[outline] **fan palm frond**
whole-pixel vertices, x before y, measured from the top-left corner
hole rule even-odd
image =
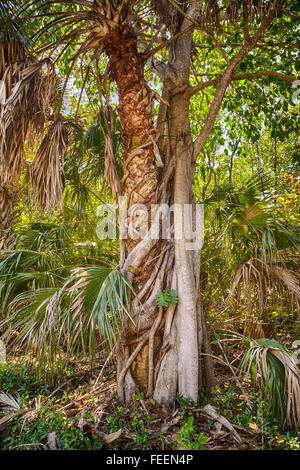
[[[215,234],[215,240],[221,257],[225,258],[231,270],[243,265],[255,258],[261,258],[265,264],[270,264],[279,260],[279,252],[283,250],[294,249],[300,244],[299,229],[287,221],[282,222],[276,202],[276,196],[273,192],[272,185],[272,178],[268,178],[267,175],[258,175],[246,181],[240,188],[233,188],[227,184],[216,189],[204,202],[207,208]]]
[[[29,354],[32,353],[36,356],[41,365],[46,364],[52,365],[56,362],[59,352],[59,345],[57,338],[59,331],[58,312],[53,307],[53,303],[59,289],[49,287],[26,291],[17,295],[10,304],[7,318],[1,321],[0,327],[4,332],[3,336],[4,341],[11,345],[10,347],[25,351]],[[12,332],[17,332],[17,335],[11,340]]]
[[[259,387],[267,409],[273,417],[277,419],[281,426],[288,425],[291,429],[299,430],[300,426],[300,410],[299,406],[300,398],[300,377],[299,370],[293,358],[283,346],[276,341],[265,338],[261,338],[254,341],[248,338],[248,348],[240,364],[240,370],[243,377],[250,374],[253,380]]]
[[[9,303],[21,292],[25,292],[40,288],[59,287],[63,284],[65,277],[69,274],[68,261],[71,256],[71,242],[68,237],[64,226],[40,222],[19,227],[17,241],[13,250],[6,249],[0,253],[0,309],[2,319],[6,316]]]
[[[44,364],[55,367],[58,361],[65,360],[71,356],[88,353],[91,359],[95,358],[97,347],[97,332],[99,332],[105,343],[112,348],[117,339],[118,332],[122,327],[124,316],[128,311],[129,302],[128,297],[130,292],[134,294],[133,289],[127,279],[122,276],[119,271],[110,267],[89,266],[84,268],[73,268],[69,276],[60,285],[47,283],[44,287],[26,290],[16,288],[11,294],[6,316],[0,323],[0,327],[5,332],[2,338],[14,348],[32,352],[40,365]],[[18,285],[18,282],[28,282],[30,275],[37,283],[39,274],[42,277],[44,273],[27,272],[12,276],[13,284]],[[11,342],[11,336],[14,331],[18,332]]]
[[[18,227],[18,239],[16,247],[18,248],[41,252],[42,251],[60,252],[62,250],[68,250],[68,245],[70,240],[65,226],[47,222],[35,222],[31,224]]]
[[[73,270],[71,275],[63,287],[60,293],[62,295],[71,294],[70,310],[72,313],[72,319],[82,318],[85,313],[89,327],[88,342],[91,351],[95,351],[95,328],[99,329],[103,338],[111,348],[115,344],[118,332],[121,327],[124,316],[127,313],[130,318],[128,311],[129,306],[128,295],[128,291],[134,293],[133,289],[129,282],[118,270],[107,267],[90,266],[83,268],[78,268]]]
[[[58,254],[49,252],[45,252],[19,249],[21,250],[4,250],[4,256],[0,258],[0,295],[1,319],[7,316],[10,302],[21,292],[33,291],[40,288],[52,287],[61,285],[62,277],[66,272],[64,264]]]

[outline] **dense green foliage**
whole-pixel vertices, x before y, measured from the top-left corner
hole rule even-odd
[[[47,384],[36,376],[54,377],[71,363],[88,359],[94,368],[101,353],[113,352],[123,320],[133,323],[128,303],[137,296],[129,281],[120,272],[120,249],[118,240],[101,240],[97,235],[97,205],[104,204],[110,210],[115,201],[107,176],[108,141],[113,151],[115,169],[119,179],[123,177],[123,143],[115,83],[110,79],[107,58],[90,50],[81,56],[81,41],[71,34],[73,16],[88,9],[88,2],[82,2],[82,10],[70,2],[32,2],[27,15],[19,2],[6,1],[0,3],[0,41],[18,40],[36,61],[45,59],[51,49],[56,72],[55,91],[41,137],[30,131],[25,144],[24,162],[17,183],[20,198],[15,208],[13,247],[0,251],[0,336],[7,345],[8,363],[0,366],[0,391],[20,396],[21,406],[39,395],[46,398],[33,423],[22,429],[19,420],[12,421],[10,437],[1,436],[0,445],[5,449],[46,447],[45,435],[56,431],[60,449],[102,449],[102,441],[98,434],[87,436],[74,420],[73,427],[52,399],[47,400]],[[299,269],[300,217],[300,179],[299,100],[293,96],[292,82],[298,72],[299,60],[299,8],[296,1],[291,0],[275,19],[258,48],[251,51],[236,70],[237,78],[230,83],[217,118],[203,151],[197,156],[193,186],[196,202],[203,203],[205,214],[204,243],[201,256],[201,296],[206,319],[217,340],[211,343],[213,355],[217,362],[221,341],[233,341],[227,351],[236,367],[239,362],[242,379],[248,384],[249,375],[260,394],[259,402],[252,396],[252,410],[226,416],[242,426],[260,425],[260,419],[265,418],[267,432],[280,429],[298,430],[300,419],[295,403],[300,392],[297,366],[288,351],[294,341],[300,340],[300,273]],[[203,92],[192,95],[190,110],[190,125],[195,138],[204,122],[215,91],[215,83],[207,85],[203,80],[217,81],[243,41],[243,23],[229,22],[211,35],[206,27],[195,29],[190,84]],[[37,149],[57,119],[62,119],[65,148],[61,163],[62,204],[55,202],[48,213],[40,204],[37,187],[32,184],[32,169]],[[151,417],[140,414],[131,419],[121,407],[116,416],[108,415],[107,430],[114,433],[127,425],[138,448],[149,448],[149,433],[145,424]],[[193,405],[177,397],[177,404],[185,420],[177,436],[176,445],[185,450],[202,450],[208,438],[196,429],[193,416],[185,412]],[[150,36],[157,17],[149,2],[137,2],[135,13],[148,20],[143,23],[148,49],[161,45],[156,35]],[[225,417],[233,402],[229,386],[226,391],[219,389],[214,403]],[[179,299],[175,290],[163,290],[156,297],[157,307],[176,306]],[[162,93],[163,83],[146,63],[146,79],[154,94]],[[299,434],[284,437],[287,447],[300,448]],[[28,376],[26,366],[10,365],[11,360],[25,358],[34,372]],[[170,51],[166,45],[157,51],[156,57],[164,63]],[[47,61],[41,65],[41,77],[47,77]],[[223,367],[228,365],[226,353],[222,350]],[[254,21],[254,28],[259,28],[260,20],[258,16]],[[289,373],[293,375],[295,382],[291,388]],[[158,106],[155,102],[153,113],[157,118]],[[84,30],[81,40],[86,42],[87,34]],[[49,180],[56,180],[49,169]],[[134,401],[140,406],[143,396]],[[151,8],[144,17],[143,9]],[[142,24],[137,21],[136,29],[140,29]]]

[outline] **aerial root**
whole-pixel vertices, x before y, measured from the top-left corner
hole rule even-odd
[[[150,331],[149,338],[148,364],[148,382],[147,397],[148,397],[152,396],[153,392],[154,382],[154,342],[155,334],[157,331],[161,322],[163,314],[163,307],[161,307],[160,306],[158,315]]]
[[[118,389],[121,389],[127,372],[135,359],[144,346],[149,340],[149,351],[148,358],[149,362],[148,383],[147,396],[151,396],[153,392],[154,378],[154,341],[155,335],[161,323],[163,315],[163,307],[160,307],[158,315],[150,330],[145,333],[140,339],[138,344],[126,362],[126,363],[118,378]]]

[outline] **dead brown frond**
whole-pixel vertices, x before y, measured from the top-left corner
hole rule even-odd
[[[0,106],[0,131],[1,129],[0,141],[1,181],[2,185],[11,186],[18,182],[24,163],[24,145],[33,130],[42,131],[52,97],[54,96],[56,89],[56,80],[54,68],[49,61],[44,61],[36,62],[32,56],[27,56],[25,59],[9,64],[6,68],[2,78],[6,88],[6,93],[7,99],[4,105]]]
[[[245,327],[244,330],[243,335],[250,338],[256,339],[265,337],[265,333],[263,328],[258,318],[256,317],[252,317],[248,322]]]
[[[300,300],[300,275],[296,269],[288,268],[281,260],[276,264],[266,264],[261,258],[257,257],[248,261],[238,268],[234,276],[228,298],[232,297],[234,293],[240,298],[242,294],[246,299],[249,313],[253,310],[254,304],[254,299],[252,294],[255,292],[260,311],[263,311],[266,299],[271,291],[282,297],[290,292],[298,303]],[[287,259],[284,253],[280,253],[280,257],[287,262]]]
[[[17,411],[21,408],[20,407],[18,400],[11,395],[3,392],[0,392],[0,409],[6,413],[10,412],[11,411]]]
[[[11,395],[7,394],[3,392],[0,392],[0,409],[5,412],[5,415],[0,418],[0,431],[4,434],[8,434],[11,426],[14,421],[18,419],[21,424],[21,430],[25,424],[31,424],[35,419],[40,408],[40,399],[34,399],[34,408],[28,408],[21,410],[19,402],[16,398]]]
[[[9,188],[0,185],[0,250],[7,249],[11,247],[13,243],[15,236],[13,230],[13,225],[15,209],[15,205],[18,198],[19,189],[17,185],[15,187]],[[0,173],[1,171],[1,163],[0,165]]]
[[[296,297],[300,300],[300,277],[298,273],[289,269],[283,267],[277,266],[271,266],[270,269],[271,273],[284,283],[288,290],[294,293]]]
[[[6,86],[6,94],[7,98],[5,103],[1,108],[1,131],[2,133],[1,158],[7,161],[9,160],[8,149],[9,135],[7,135],[12,125],[14,126],[21,121],[22,125],[22,134],[24,142],[32,129],[42,130],[46,118],[51,100],[55,93],[56,89],[56,76],[54,68],[52,64],[49,60],[42,60],[37,62],[32,56],[27,56],[24,60],[7,66],[3,75],[2,80]]]
[[[7,65],[15,63],[24,60],[27,54],[26,47],[17,39],[12,39],[10,40],[0,40],[0,78],[1,80],[7,67]]]
[[[58,116],[56,120],[51,124],[38,149],[34,161],[31,176],[32,186],[36,193],[36,199],[39,206],[44,210],[51,213],[57,208],[61,209],[63,186],[62,177],[63,163],[63,159],[67,148],[65,122],[62,116]]]
[[[249,343],[249,347],[242,360],[240,367],[240,372],[243,377],[251,375],[252,379],[260,389],[262,397],[265,402],[266,406],[279,421],[281,425],[288,425],[290,429],[296,430],[300,430],[300,373],[294,359],[282,345],[273,339],[262,338],[254,340],[248,338]]]

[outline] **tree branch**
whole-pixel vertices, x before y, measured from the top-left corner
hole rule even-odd
[[[213,127],[219,112],[227,88],[234,75],[234,73],[243,60],[253,48],[255,48],[258,42],[264,34],[276,16],[279,10],[283,7],[285,0],[275,0],[273,6],[268,8],[266,15],[261,17],[261,25],[253,36],[249,36],[243,46],[230,61],[223,75],[219,80],[214,97],[212,101],[204,124],[198,136],[194,142],[194,160],[196,160],[197,155],[201,152],[205,145],[208,137]]]
[[[291,83],[297,79],[295,77],[278,72],[274,71],[263,70],[251,73],[238,74],[231,77],[230,81],[251,80],[257,78],[261,78],[267,76],[285,81],[287,83]],[[186,96],[190,97],[205,88],[217,85],[222,77],[221,77],[201,83],[193,87],[190,87],[186,92]]]
[[[152,56],[156,54],[158,52],[165,47],[169,45],[180,37],[194,29],[194,25],[191,25],[186,28],[178,33],[167,40],[163,42],[156,47],[149,51],[141,54],[142,59],[146,61]]]

